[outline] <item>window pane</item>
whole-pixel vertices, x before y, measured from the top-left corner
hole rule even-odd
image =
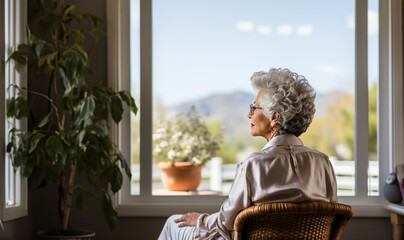
[[[6,60],[16,47],[20,40],[17,32],[19,27],[15,19],[19,18],[13,15],[16,13],[16,9],[18,9],[18,3],[11,1],[6,1],[5,4],[6,11],[5,24],[6,27],[5,32],[5,42]],[[17,195],[17,194],[20,189],[20,185],[18,181],[20,176],[19,172],[14,172],[12,161],[9,154],[5,154],[5,195],[6,207],[18,206],[20,200]],[[11,84],[15,84],[21,87],[21,75],[16,72],[14,62],[11,62],[5,66],[5,86],[8,86]],[[6,121],[5,126],[5,144],[7,145],[10,141],[9,131],[14,127],[21,129],[21,121],[14,119],[9,119],[5,118]],[[4,95],[6,99],[16,96],[16,92],[15,88],[11,88],[7,89],[6,87]]]
[[[6,184],[5,189],[6,207],[16,206],[16,198],[15,194],[16,186],[15,176],[11,162],[9,158],[7,157],[5,161],[6,170],[5,179]]]
[[[379,196],[379,177],[378,144],[378,127],[377,123],[378,109],[378,95],[379,67],[379,30],[378,18],[379,6],[378,8],[379,0],[369,0],[368,3],[368,81],[369,115],[369,158],[368,181],[368,196]]]
[[[222,161],[209,162],[203,170],[203,181],[198,190],[215,190],[222,194],[227,194],[231,185],[236,163],[251,153],[259,150],[265,145],[265,139],[250,137],[250,124],[247,116],[249,105],[256,97],[251,88],[249,79],[254,72],[276,67],[288,68],[305,76],[317,91],[316,107],[317,111],[311,127],[301,137],[306,145],[321,151],[330,156],[335,167],[339,189],[339,195],[354,195],[353,137],[354,133],[354,36],[355,2],[346,0],[335,2],[290,0],[286,1],[250,1],[246,2],[198,0],[194,1],[176,0],[170,1],[154,0],[153,5],[153,112],[154,134],[159,128],[158,123],[165,123],[178,113],[185,112],[193,105],[212,131],[223,128],[224,141],[218,154]],[[160,180],[161,172],[154,158],[153,179],[153,194],[173,194],[164,190]]]
[[[131,88],[130,90],[132,95],[135,99],[137,106],[140,107],[140,0],[130,0],[130,60],[130,68]],[[139,166],[140,158],[140,119],[141,109],[139,108],[137,115],[131,114],[131,167],[132,171],[131,190],[131,195],[139,195],[140,191],[140,164]]]

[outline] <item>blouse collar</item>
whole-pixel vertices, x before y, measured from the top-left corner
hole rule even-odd
[[[284,146],[299,145],[303,145],[303,143],[299,138],[292,134],[286,134],[284,135],[280,135],[276,136],[273,138],[268,142],[266,144],[263,148],[262,150],[272,146]]]

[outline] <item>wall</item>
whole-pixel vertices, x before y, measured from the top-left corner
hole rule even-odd
[[[144,240],[157,239],[165,221],[165,217],[130,217],[120,218],[117,227],[112,231],[110,231],[104,219],[99,202],[92,200],[84,213],[80,213],[77,209],[72,209],[71,224],[74,227],[94,230],[97,235],[95,239],[98,240],[117,239],[121,240],[132,239]],[[36,184],[30,183],[29,189],[30,215],[26,217],[13,221],[8,222],[4,224],[5,232],[0,231],[0,239],[25,239],[27,240],[34,239],[34,233],[39,230],[57,228],[59,225],[57,214],[57,194],[55,186],[51,185],[41,189],[36,189]],[[345,240],[356,239],[354,240],[366,239],[370,240],[375,239],[392,239],[392,228],[389,218],[353,218],[349,223],[342,237]],[[99,43],[90,56],[92,67],[94,71],[92,78],[107,82],[107,44],[105,39],[101,39]],[[106,0],[91,0],[81,1],[77,0],[69,2],[74,2],[80,10],[94,14],[104,19],[106,18]]]

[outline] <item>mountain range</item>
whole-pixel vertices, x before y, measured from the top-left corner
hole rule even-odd
[[[226,131],[232,131],[244,126],[249,130],[250,120],[248,119],[249,105],[254,102],[256,95],[241,91],[237,91],[230,93],[218,93],[190,102],[188,102],[175,106],[166,109],[170,114],[188,111],[191,107],[193,105],[200,114],[207,117],[209,119],[220,120],[222,123]],[[316,116],[320,116],[327,113],[327,105],[328,105],[342,98],[347,93],[338,92],[326,93],[328,94],[317,93],[315,102],[316,108]]]

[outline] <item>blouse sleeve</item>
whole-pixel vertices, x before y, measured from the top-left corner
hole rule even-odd
[[[238,164],[235,178],[229,194],[228,198],[222,205],[219,212],[209,215],[203,214],[199,217],[198,222],[196,228],[196,232],[195,239],[231,239],[231,231],[233,230],[233,226],[234,220],[237,214],[242,210],[250,206],[251,202],[250,193],[250,189],[248,181],[247,169],[245,163],[242,162]],[[206,217],[206,221],[204,225],[203,221],[203,217]]]

